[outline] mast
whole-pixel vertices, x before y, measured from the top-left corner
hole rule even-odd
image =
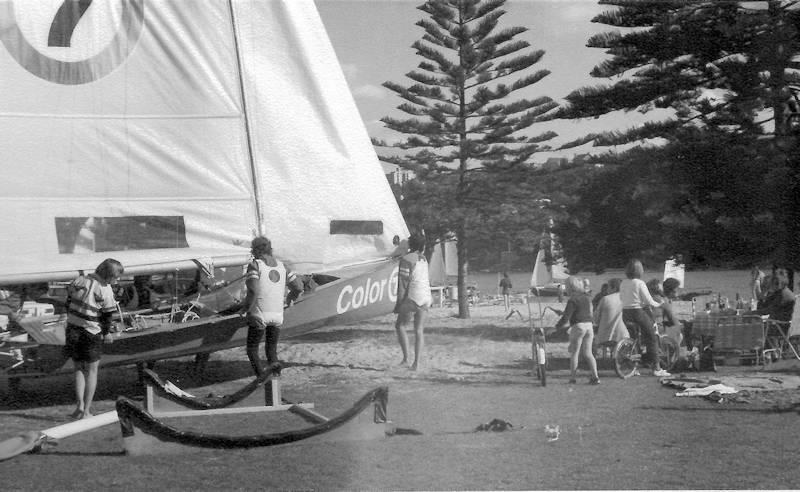
[[[257,235],[264,235],[261,193],[260,179],[255,164],[252,140],[250,130],[242,69],[242,62],[238,39],[238,34],[232,0],[228,0],[233,38],[234,46],[236,54],[236,64],[241,98],[248,157],[253,185],[253,194],[255,202],[255,209],[257,225]]]

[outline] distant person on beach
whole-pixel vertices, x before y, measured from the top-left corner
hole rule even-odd
[[[654,376],[661,377],[667,377],[671,375],[660,367],[660,363],[657,356],[658,344],[654,327],[655,323],[650,309],[661,306],[660,302],[655,301],[650,294],[645,282],[640,279],[645,272],[641,262],[636,259],[631,259],[625,268],[626,278],[620,284],[620,297],[623,307],[623,320],[627,326],[631,325],[637,327],[640,331],[647,351],[641,363],[652,366]]]
[[[603,296],[599,301],[593,316],[594,322],[598,328],[596,339],[596,343],[598,347],[605,347],[612,346],[622,339],[629,337],[629,333],[622,319],[622,303],[620,299],[619,290],[621,279],[617,278],[611,278],[606,285],[607,291],[607,295]]]
[[[503,276],[499,284],[503,298],[504,302],[505,309],[507,312],[510,308],[510,293],[513,286],[511,281],[507,272],[503,272]]]
[[[595,385],[600,383],[596,362],[593,352],[593,344],[594,334],[592,322],[592,311],[591,300],[584,287],[584,283],[579,277],[569,276],[566,282],[566,290],[569,297],[563,313],[556,325],[557,330],[569,324],[569,342],[568,351],[570,355],[570,378],[569,383],[573,384],[577,382],[576,378],[579,359],[579,355],[582,355],[588,364],[591,372],[589,383]]]
[[[98,369],[104,343],[111,343],[112,314],[118,309],[112,285],[125,270],[118,260],[108,258],[98,265],[93,274],[77,277],[69,286],[66,301],[67,311],[66,340],[64,351],[65,355],[73,360],[75,381],[76,408],[70,416],[75,419],[92,417],[91,407],[97,385]]]
[[[428,309],[432,303],[432,298],[430,288],[428,264],[423,252],[425,248],[425,237],[418,233],[412,233],[408,240],[409,252],[400,258],[397,292],[397,299],[394,312],[398,315],[395,326],[403,357],[401,362],[402,366],[408,364],[409,348],[406,330],[412,319],[415,333],[415,347],[414,360],[410,367],[411,370],[419,370],[421,361],[421,356],[424,345],[424,322]]]
[[[277,348],[281,326],[284,320],[285,287],[289,287],[290,293],[295,296],[304,289],[302,283],[296,275],[279,260],[273,256],[273,250],[271,242],[268,238],[260,236],[252,239],[251,246],[252,261],[248,264],[246,274],[246,284],[247,292],[244,304],[248,328],[246,347],[246,353],[256,376],[260,377],[264,373],[257,350],[263,338],[265,342],[265,353],[270,371],[279,373],[282,368],[277,356]]]

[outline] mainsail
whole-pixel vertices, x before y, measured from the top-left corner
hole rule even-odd
[[[0,146],[3,150],[0,214],[0,284],[65,279],[93,268],[106,257],[118,258],[132,274],[193,266],[192,259],[210,259],[217,266],[245,263],[253,234],[270,236],[278,256],[291,262],[298,271],[321,272],[384,258],[394,250],[392,239],[408,233],[312,0],[85,0],[0,0]]]

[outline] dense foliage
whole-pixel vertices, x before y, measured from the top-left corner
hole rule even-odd
[[[738,266],[767,259],[797,266],[797,244],[790,231],[796,231],[798,165],[796,151],[800,65],[792,59],[800,52],[800,1],[745,2],[681,0],[613,0],[600,2],[618,7],[592,19],[619,29],[589,38],[588,46],[604,49],[612,56],[592,71],[593,77],[614,78],[614,83],[578,89],[568,96],[569,104],[560,110],[560,117],[574,118],[600,115],[617,110],[649,111],[655,108],[670,108],[672,118],[621,132],[589,135],[570,145],[593,141],[599,145],[612,145],[658,137],[666,146],[638,148],[619,155],[604,156],[604,169],[592,173],[591,178],[579,191],[577,203],[570,208],[570,220],[559,224],[566,251],[573,263],[601,268],[621,265],[629,256],[639,256],[656,263],[678,254],[691,265]]]

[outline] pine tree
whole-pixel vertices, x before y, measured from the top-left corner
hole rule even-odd
[[[619,7],[596,16],[592,21],[623,29],[595,35],[587,41],[587,46],[606,50],[611,58],[596,66],[591,73],[593,77],[618,80],[611,84],[580,88],[566,97],[569,103],[559,114],[566,118],[597,116],[619,109],[646,111],[656,108],[674,109],[674,118],[664,122],[647,124],[631,131],[590,135],[568,145],[595,141],[597,145],[612,145],[653,137],[670,138],[678,128],[687,125],[713,127],[736,133],[760,134],[771,133],[779,139],[790,135],[797,122],[800,74],[794,70],[800,67],[792,58],[800,52],[800,0],[740,2],[727,0],[601,0],[601,4]],[[771,121],[773,129],[765,130],[764,124]]]
[[[599,3],[618,7],[597,16],[593,20],[619,29],[590,37],[586,45],[605,50],[611,57],[593,69],[591,75],[614,83],[578,89],[567,96],[568,104],[559,111],[560,118],[596,117],[616,110],[649,111],[656,108],[672,109],[673,118],[623,131],[588,135],[563,147],[594,141],[595,145],[616,145],[654,137],[666,139],[668,147],[605,157],[612,176],[597,177],[597,182],[584,188],[578,205],[572,209],[573,223],[565,226],[564,236],[585,244],[565,243],[586,259],[598,243],[617,243],[623,253],[664,258],[679,251],[696,261],[733,262],[751,253],[781,261],[798,256],[792,239],[776,231],[791,230],[797,199],[784,191],[798,174],[796,165],[786,167],[797,147],[800,65],[794,60],[800,52],[800,0],[749,2],[714,0],[604,0]],[[636,238],[594,227],[601,215],[613,225],[632,220],[640,232]],[[658,250],[645,251],[647,244],[664,246]],[[674,192],[666,199],[659,189]],[[610,254],[607,261],[619,260]],[[708,183],[699,189],[696,183]]]
[[[533,136],[521,134],[523,130],[541,119],[558,105],[548,97],[522,98],[505,103],[510,96],[530,87],[551,72],[542,69],[520,74],[538,64],[545,52],[541,50],[528,50],[530,43],[516,38],[527,30],[523,27],[499,28],[505,0],[430,0],[417,8],[429,16],[415,23],[425,32],[412,46],[423,60],[416,69],[405,75],[416,83],[409,86],[388,82],[382,84],[405,100],[397,109],[412,117],[405,119],[386,117],[381,119],[387,127],[408,137],[393,146],[378,140],[375,144],[403,150],[402,155],[381,156],[382,160],[413,170],[421,181],[435,181],[440,186],[431,186],[450,206],[449,210],[428,209],[419,226],[425,227],[427,222],[439,223],[443,220],[458,240],[458,267],[459,317],[469,318],[469,310],[466,295],[466,262],[470,237],[484,210],[497,207],[510,197],[497,190],[508,191],[498,176],[523,166],[533,153],[541,149],[540,144],[556,135],[549,133]]]

